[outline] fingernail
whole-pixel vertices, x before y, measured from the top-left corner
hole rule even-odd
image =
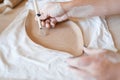
[[[50,26],[47,22],[46,24],[46,28],[49,29],[50,27]]]
[[[48,24],[47,26],[46,24],[45,28],[49,28]]]

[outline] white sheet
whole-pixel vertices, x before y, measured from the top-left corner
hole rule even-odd
[[[25,80],[23,79],[30,80],[76,80],[77,76],[71,72],[68,68],[68,66],[65,61],[68,57],[70,57],[72,56],[66,53],[48,49],[36,44],[30,40],[26,34],[25,29],[25,24],[24,26],[25,20],[29,11],[29,9],[32,9],[31,4],[31,2],[30,1],[27,5],[27,9],[24,9],[18,16],[0,35],[0,78],[4,78],[8,80],[15,80],[13,79],[20,80]],[[85,43],[89,46],[87,47],[98,48],[102,48],[109,49],[115,51],[117,50],[114,45],[114,43],[110,33],[108,29],[108,27],[104,19],[102,19],[99,17],[95,17],[93,18],[85,19],[79,20],[81,21],[76,22],[81,28],[83,32]],[[41,7],[43,5],[42,3]]]

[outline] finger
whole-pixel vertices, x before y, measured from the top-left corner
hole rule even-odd
[[[43,27],[45,27],[45,21],[41,21],[42,28]]]
[[[85,69],[92,63],[93,59],[92,57],[86,56],[82,56],[84,57],[73,58],[69,58],[67,61],[68,65],[75,67],[79,69]]]
[[[65,14],[59,17],[55,17],[55,19],[58,21],[56,22],[61,22],[67,20],[68,18],[69,17]]]
[[[45,27],[49,29],[50,28],[50,24],[48,23],[46,23]]]
[[[51,28],[54,28],[55,26],[56,25],[52,22],[50,22]]]
[[[84,52],[89,55],[96,55],[104,53],[106,53],[107,50],[101,49],[93,49],[85,48],[84,46]]]
[[[50,27],[50,20],[46,20],[45,23],[45,27],[49,29]]]
[[[50,22],[51,20],[50,24],[52,28],[54,28],[57,22],[58,21],[54,18],[50,18]]]

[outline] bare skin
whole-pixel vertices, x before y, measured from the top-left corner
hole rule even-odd
[[[120,7],[119,9],[120,1],[120,0],[73,0],[69,2],[63,2],[59,3],[53,2],[55,3],[48,3],[44,6],[43,7],[41,11],[40,9],[40,13],[42,14],[40,18],[41,21],[42,19],[42,25],[48,28],[53,27],[55,27],[56,23],[58,23],[66,20],[72,17],[77,18],[89,17],[96,16],[103,16],[108,15],[119,14],[120,12]],[[58,6],[60,7],[58,8],[59,7],[55,8],[56,5],[60,5],[62,6]]]
[[[120,0],[72,0],[74,1],[63,3],[60,4],[63,6],[64,10],[68,11],[72,9],[70,8],[72,8],[76,6],[83,6],[90,5],[94,7],[94,10],[92,14],[88,16],[103,16],[108,15],[119,14],[120,12],[120,7],[119,9],[120,1]]]

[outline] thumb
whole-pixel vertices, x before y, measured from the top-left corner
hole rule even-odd
[[[65,13],[64,15],[57,17],[54,18],[58,21],[56,22],[62,22],[67,20],[68,18],[68,17]]]
[[[89,55],[96,55],[101,54],[106,52],[106,50],[102,49],[95,49],[85,48],[84,46],[84,52]]]

